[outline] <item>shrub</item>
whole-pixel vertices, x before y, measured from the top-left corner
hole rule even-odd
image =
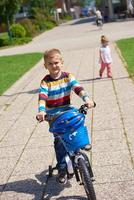
[[[27,43],[33,40],[32,39],[31,37],[24,37],[22,38],[13,38],[12,43],[12,45],[19,45]]]
[[[49,29],[48,30],[53,28],[54,26],[55,28],[55,23],[51,21],[45,21],[44,23],[45,29]]]
[[[26,32],[26,36],[30,37],[29,36],[31,37],[32,35],[33,37],[36,33],[36,28],[32,21],[33,20],[31,20],[27,18],[23,19],[18,22],[25,28]]]
[[[32,39],[31,37],[17,38],[12,38],[12,40],[9,40],[9,38],[8,33],[2,33],[4,34],[0,34],[0,47],[5,46],[14,45],[18,45],[30,42]]]
[[[1,23],[0,26],[0,32],[3,32],[1,33],[6,32],[7,28],[7,25],[5,23]]]
[[[4,46],[8,46],[11,42],[9,40],[8,34],[6,33],[2,33],[0,36],[0,47]]]
[[[68,14],[65,13],[61,15],[61,19],[65,21],[67,21],[72,20],[72,16]]]
[[[12,32],[12,37],[18,38],[22,38],[26,36],[26,31],[24,27],[20,24],[19,23],[17,24],[12,24],[10,28],[11,34]]]

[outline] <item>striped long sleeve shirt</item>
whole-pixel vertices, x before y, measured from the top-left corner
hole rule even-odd
[[[52,79],[50,75],[46,75],[41,82],[40,88],[39,91],[39,112],[41,111],[45,111],[50,114],[54,114],[61,109],[61,110],[70,105],[71,102],[70,101],[71,92],[72,90],[85,101],[85,97],[86,99],[88,96],[88,94],[84,91],[83,87],[81,87],[79,83],[72,74],[66,72],[62,72],[62,73],[59,79]]]

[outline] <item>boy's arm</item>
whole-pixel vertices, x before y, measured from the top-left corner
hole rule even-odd
[[[87,106],[89,108],[95,107],[94,106],[94,102],[91,100],[90,99],[88,93],[83,89],[80,93],[79,95],[83,100]]]
[[[45,83],[42,81],[39,89],[39,93],[38,106],[38,110],[37,119],[38,117],[39,121],[43,121],[44,119],[44,117],[46,109],[46,101],[48,97],[48,89]]]
[[[94,103],[91,99],[90,101],[89,95],[79,83],[71,73],[70,76],[70,81],[72,88],[72,89],[78,96],[82,98],[82,100],[86,103],[88,108],[90,108],[94,106]]]

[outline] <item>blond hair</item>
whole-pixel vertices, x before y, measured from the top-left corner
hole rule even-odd
[[[101,38],[101,43],[109,42],[108,38],[104,35],[102,35]]]
[[[60,50],[58,49],[52,48],[54,49],[46,50],[44,53],[44,64],[46,64],[47,60],[53,58],[56,54],[59,55],[59,56],[62,61],[62,56]]]

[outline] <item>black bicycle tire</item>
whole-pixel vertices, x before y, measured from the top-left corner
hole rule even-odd
[[[82,182],[84,186],[85,191],[88,198],[88,200],[96,200],[95,190],[94,189],[92,181],[90,177],[89,171],[83,158],[80,158],[78,161],[78,166],[80,173],[80,177],[81,175]]]
[[[87,157],[86,153],[83,152],[81,153],[84,158],[85,159],[88,170],[89,170],[90,178],[93,178],[94,174],[93,176],[93,172],[89,161],[88,155]]]

